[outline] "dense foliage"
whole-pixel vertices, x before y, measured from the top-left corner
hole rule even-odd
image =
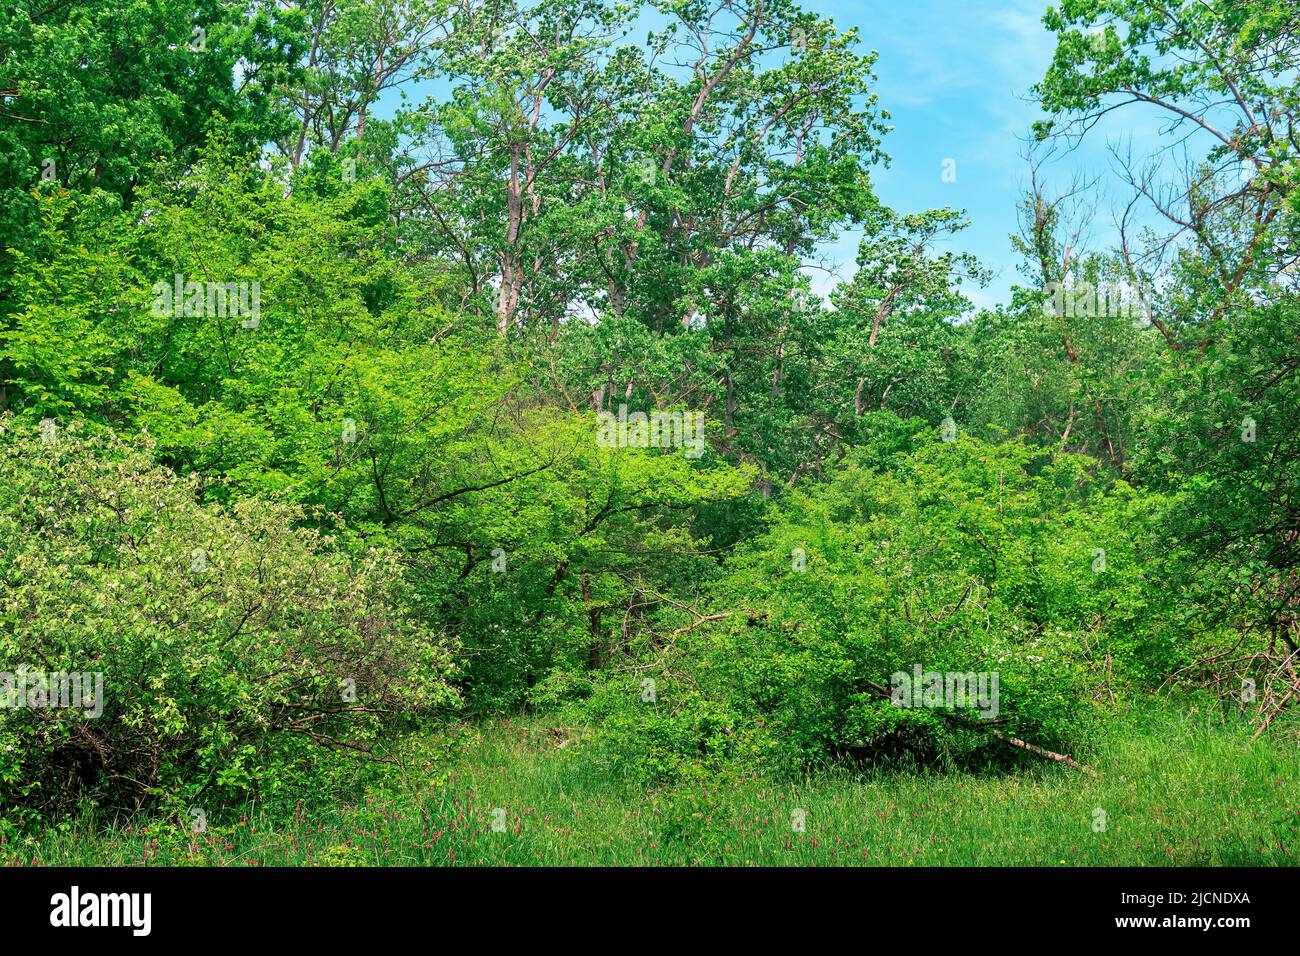
[[[299,528],[301,510],[250,498],[227,509],[194,501],[195,479],[181,479],[152,461],[148,450],[72,434],[31,436],[8,416],[0,422],[0,539],[4,557],[3,655],[43,674],[101,672],[103,684],[76,709],[21,707],[0,711],[1,774],[8,791],[29,806],[68,805],[84,792],[112,800],[143,800],[163,794],[212,800],[254,789],[270,794],[308,780],[316,747],[365,752],[394,721],[427,719],[457,704],[451,649],[408,615],[401,572],[394,555],[373,550],[350,558],[319,533]]]
[[[15,1],[0,20],[0,670],[103,672],[102,715],[42,706],[0,709],[0,811],[14,819],[88,800],[110,807],[291,795],[364,759],[395,760],[405,732],[449,719],[531,711],[595,727],[582,746],[606,768],[651,781],[763,768],[1083,758],[1099,724],[1160,691],[1251,710],[1261,731],[1296,701],[1300,603],[1300,284],[1298,15],[1284,4],[1067,0],[1044,15],[1059,44],[1045,78],[1020,235],[1024,283],[998,308],[975,310],[963,292],[988,274],[961,246],[964,211],[889,209],[873,192],[890,118],[873,93],[875,60],[856,35],[788,0],[618,3],[595,0],[352,0],[247,4]],[[1162,112],[1201,153],[1189,172],[1161,152],[1131,173],[1135,194],[1116,248],[1081,249],[1077,204],[1044,186],[1040,158],[1114,108]],[[941,697],[902,706],[890,679],[913,670],[998,677],[997,705]],[[846,229],[861,231],[856,273],[823,300],[811,293],[807,266]],[[1100,305],[1097,288],[1131,288],[1138,310]]]

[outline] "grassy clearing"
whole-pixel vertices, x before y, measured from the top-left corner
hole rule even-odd
[[[750,777],[648,790],[608,780],[578,745],[561,747],[544,725],[501,723],[466,729],[455,759],[437,774],[373,789],[357,801],[275,816],[255,806],[231,818],[215,820],[201,837],[174,821],[98,828],[89,820],[3,847],[8,862],[49,865],[191,864],[204,865],[1034,865],[1294,865],[1300,857],[1300,767],[1293,731],[1253,744],[1247,732],[1182,718],[1116,734],[1090,755],[1097,778],[1053,766],[1038,766],[1013,774],[917,773],[820,775],[795,784]],[[1096,808],[1106,811],[1104,833],[1093,830]],[[793,832],[792,821],[797,810],[804,811],[805,832]],[[494,810],[504,810],[505,832],[493,831]]]

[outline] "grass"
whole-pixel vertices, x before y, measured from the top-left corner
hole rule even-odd
[[[1300,855],[1300,768],[1293,731],[1253,743],[1247,731],[1185,717],[1118,729],[1089,756],[1097,777],[1047,764],[1011,774],[926,773],[822,774],[797,783],[746,777],[650,789],[608,779],[586,756],[582,744],[562,747],[542,724],[499,723],[464,729],[457,755],[436,772],[370,789],[360,800],[273,815],[255,806],[216,821],[200,836],[176,820],[95,828],[89,819],[0,847],[0,855],[10,863],[46,865],[553,865],[871,865],[876,866],[1295,865]],[[803,812],[804,832],[793,828],[798,810]]]

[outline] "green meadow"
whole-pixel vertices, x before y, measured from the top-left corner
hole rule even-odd
[[[536,723],[501,722],[457,730],[456,757],[436,771],[426,768],[343,800],[305,804],[277,813],[254,804],[232,810],[196,835],[191,822],[174,819],[122,824],[89,818],[3,847],[5,862],[41,865],[390,866],[1295,866],[1300,855],[1300,739],[1250,742],[1249,728],[1170,715],[1136,732],[1117,734],[1099,745],[1089,765],[1095,774],[1036,764],[1011,773],[937,773],[916,769],[862,774],[826,773],[792,783],[743,776],[651,789],[617,785],[587,764],[580,733]]]

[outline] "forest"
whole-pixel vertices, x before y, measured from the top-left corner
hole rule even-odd
[[[221,866],[1296,865],[1300,839],[1300,8],[1288,0],[1053,0],[1034,15],[1053,46],[1049,67],[1021,92],[1041,118],[1021,131],[1014,281],[995,297],[964,208],[891,206],[878,194],[895,131],[871,32],[790,0],[7,0],[0,12],[0,864]],[[1157,131],[1114,150],[1108,186],[1061,165],[1115,119]],[[853,262],[828,281],[826,251],[847,236]]]

